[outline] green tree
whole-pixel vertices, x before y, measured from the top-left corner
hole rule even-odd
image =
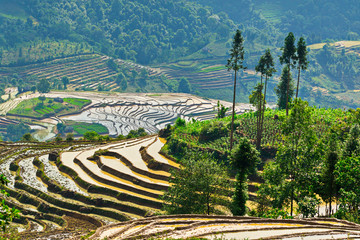
[[[280,63],[282,64],[286,64],[289,70],[288,73],[288,79],[291,79],[291,70],[295,65],[296,59],[296,55],[295,38],[292,32],[291,31],[285,39],[284,47],[282,48],[283,52],[281,57],[280,55]],[[290,90],[290,83],[288,80],[287,84],[286,89],[286,114],[288,117],[288,106]]]
[[[296,92],[296,98],[298,98],[298,92],[299,88],[300,76],[301,70],[306,70],[308,65],[307,56],[308,51],[307,53],[305,38],[301,37],[298,42],[297,45],[297,56],[296,58],[297,62],[298,74],[298,78]]]
[[[219,100],[217,103],[217,116],[215,116],[219,119],[221,119],[225,117],[226,113],[229,109],[230,108],[226,107],[222,104],[221,105]]]
[[[61,134],[57,134],[55,140],[55,142],[59,143],[59,142],[63,141],[62,136],[61,138]]]
[[[266,165],[264,169],[264,176],[265,182],[262,186],[261,194],[269,194],[273,207],[282,208],[284,204],[290,203],[291,217],[293,214],[294,201],[298,201],[307,196],[313,198],[316,184],[320,174],[318,167],[321,161],[321,157],[323,153],[323,146],[318,140],[314,129],[315,125],[312,116],[312,108],[308,107],[308,103],[298,98],[295,101],[290,115],[286,118],[282,126],[282,141],[278,148],[277,154],[274,162]]]
[[[208,156],[204,155],[194,154],[187,158],[183,159],[181,169],[177,170],[173,170],[170,180],[171,184],[167,192],[163,195],[164,204],[163,206],[168,214],[210,214],[215,213],[215,206],[220,205],[227,206],[228,202],[227,197],[229,193],[229,189],[230,185],[229,181],[229,177],[225,168],[217,163]]]
[[[37,140],[34,138],[33,137],[30,133],[26,133],[22,136],[21,141],[28,142],[34,142]]]
[[[68,133],[66,136],[66,140],[67,142],[71,142],[74,141],[74,135],[72,133]]]
[[[263,102],[262,107],[263,108],[262,111],[260,109],[261,114],[259,128],[260,129],[258,138],[257,139],[257,144],[258,150],[261,146],[262,134],[263,130],[263,126],[264,118],[266,107],[266,101],[267,87],[267,83],[269,78],[272,77],[273,73],[277,71],[275,70],[274,66],[275,66],[273,58],[269,49],[268,48],[265,52],[263,59],[264,59],[265,81],[265,86]]]
[[[39,83],[36,85],[37,89],[40,93],[48,93],[50,90],[50,83],[45,79],[41,79]]]
[[[360,135],[360,128],[358,124],[356,124],[352,126],[350,130],[349,135],[344,144],[342,155],[342,158],[350,157],[354,155],[356,156],[360,155],[360,143],[359,139]]]
[[[191,91],[191,86],[188,80],[186,79],[188,78],[181,78],[179,84],[178,88],[178,92],[186,93],[190,93]]]
[[[98,140],[100,136],[97,132],[93,131],[89,131],[85,133],[84,134],[83,136],[85,140],[92,141],[96,141]]]
[[[320,194],[322,198],[325,202],[329,204],[329,216],[332,212],[332,203],[334,199],[337,195],[337,191],[338,189],[336,184],[335,167],[340,158],[340,149],[338,141],[338,137],[336,133],[331,133],[327,138],[326,144],[327,148],[325,152],[324,158],[324,162],[323,164],[321,177]]]
[[[59,123],[55,126],[57,126],[57,129],[60,134],[64,134],[64,133],[66,126],[64,123]]]
[[[261,123],[262,101],[263,96],[262,92],[263,86],[263,76],[264,76],[266,72],[265,67],[266,65],[264,56],[261,56],[259,60],[258,65],[255,66],[255,70],[256,72],[260,72],[261,77],[261,81],[260,85],[255,86],[255,90],[249,98],[251,104],[255,106],[258,112],[257,117],[257,138],[256,145],[259,150],[260,146],[260,136],[261,132],[260,127]],[[257,108],[253,103],[257,103]]]
[[[259,83],[254,87],[254,89],[249,97],[249,101],[251,105],[252,104],[256,109],[258,114],[257,115],[257,123],[260,123],[261,110],[261,106],[263,102],[264,96],[262,92],[263,86],[263,84]],[[259,130],[259,128],[257,125],[257,130]]]
[[[42,103],[43,104],[46,99],[46,97],[44,96],[39,96],[38,98]]]
[[[22,137],[25,134],[30,132],[31,128],[23,123],[19,123],[21,124],[11,124],[6,127],[6,137],[11,141],[19,141]]]
[[[344,218],[348,220],[360,223],[360,160],[359,156],[353,157],[346,157],[342,159],[336,164],[336,168],[335,172],[337,177],[336,181],[340,188],[340,207],[336,215],[339,217]]]
[[[243,38],[240,30],[237,30],[232,43],[232,47],[230,50],[230,58],[229,58],[226,66],[228,70],[228,71],[233,70],[235,74],[234,77],[234,90],[233,97],[232,118],[231,125],[230,142],[230,152],[234,144],[233,143],[234,122],[235,114],[235,108],[236,90],[237,72],[241,69],[246,69],[243,65],[244,59],[244,40]]]
[[[118,70],[118,67],[116,63],[113,59],[109,59],[107,62],[107,65],[111,70],[116,71]]]
[[[126,79],[122,79],[120,85],[122,90],[124,91],[128,88],[128,84]]]
[[[237,172],[236,178],[235,191],[233,197],[233,201],[231,205],[231,210],[234,215],[241,215],[241,216],[246,214],[246,201],[248,200],[247,187],[247,175],[256,173],[256,168],[260,160],[259,153],[253,146],[247,138],[241,138],[239,143],[236,149],[232,152],[231,157],[231,164]]]
[[[294,93],[294,88],[292,79],[291,75],[290,70],[287,65],[283,69],[280,81],[276,88],[275,89],[276,94],[278,98],[278,102],[277,104],[280,110],[281,109],[286,109],[288,101],[290,101],[292,95],[293,97]],[[289,88],[289,89],[286,88],[290,87]],[[289,97],[290,95],[290,99]]]
[[[5,189],[4,186],[6,186],[8,184],[9,180],[2,174],[0,176],[0,184],[2,188],[0,191],[0,193],[2,196],[2,200],[0,203],[0,225],[3,232],[6,232],[7,228],[8,225],[16,218],[20,218],[20,211],[17,209],[13,207],[14,208],[10,208],[5,202],[5,200],[4,198],[8,196],[8,194]]]
[[[63,76],[61,80],[64,86],[64,89],[67,89],[67,86],[69,83],[70,82],[68,77],[65,76],[64,78]]]

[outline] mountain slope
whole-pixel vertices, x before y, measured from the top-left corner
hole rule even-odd
[[[155,61],[165,61],[194,52],[209,43],[211,37],[223,38],[227,39],[231,30],[234,28],[234,24],[225,16],[214,15],[210,9],[186,0],[178,1],[173,0],[147,1],[134,0],[130,1],[118,0],[105,1],[101,0],[86,1],[76,0],[53,1],[49,0],[43,1],[32,0],[28,1],[15,0],[12,5],[7,4],[8,11],[4,11],[0,16],[0,48],[7,49],[12,48],[18,51],[20,46],[30,46],[25,42],[32,42],[35,46],[38,42],[59,41],[66,40],[73,43],[87,43],[94,49],[103,53],[125,59],[130,59],[145,64]],[[25,16],[22,21],[12,13],[14,9],[21,9]],[[2,64],[14,63],[2,58]],[[19,59],[27,53],[21,52]]]

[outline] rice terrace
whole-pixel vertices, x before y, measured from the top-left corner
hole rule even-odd
[[[152,1],[130,0],[0,0],[0,240],[161,240],[188,240],[277,239],[300,240],[360,239],[360,0],[275,0],[160,0]]]

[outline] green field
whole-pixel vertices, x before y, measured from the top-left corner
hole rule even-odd
[[[66,121],[65,125],[73,127],[75,134],[82,135],[83,135],[87,132],[94,131],[98,133],[99,134],[107,134],[109,133],[107,128],[104,126],[100,124],[96,123],[84,123],[80,122]]]
[[[226,69],[225,65],[220,65],[216,66],[213,66],[201,69],[199,72],[202,73],[207,73],[215,71],[223,70]]]
[[[65,98],[63,103],[57,102],[51,98],[47,98],[43,101],[38,98],[34,98],[20,102],[18,106],[12,110],[7,113],[17,115],[25,117],[44,118],[52,116],[56,116],[60,115],[73,113],[77,112],[84,106],[91,103],[91,101],[86,99],[69,98]]]

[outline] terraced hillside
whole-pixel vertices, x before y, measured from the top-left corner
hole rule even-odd
[[[136,130],[143,127],[147,132],[152,134],[157,132],[168,124],[173,124],[178,117],[184,118],[189,121],[193,119],[198,120],[204,120],[214,118],[216,114],[217,101],[210,99],[206,99],[187,94],[145,94],[141,93],[135,94],[109,94],[78,92],[55,92],[44,95],[49,98],[73,98],[90,99],[92,103],[81,110],[79,114],[63,116],[58,116],[50,120],[55,124],[59,122],[72,120],[76,122],[95,123],[101,124],[107,128],[111,136],[126,135],[132,130]],[[24,100],[38,97],[38,94],[32,94],[0,104],[0,114],[4,115]],[[251,105],[247,104],[238,104],[236,108],[236,113],[242,113],[251,109]],[[228,102],[221,101],[222,104],[230,108],[231,104]],[[47,119],[43,119],[41,124],[50,122]]]
[[[207,65],[206,61],[201,62],[195,61],[181,61],[179,62],[170,64],[166,66],[160,67],[161,71],[169,78],[171,79],[183,77],[186,77],[193,86],[199,89],[204,90],[215,89],[232,88],[234,83],[233,82],[233,77],[232,72],[229,72],[224,65],[211,63]],[[251,71],[245,71],[242,77],[242,84],[247,85],[246,81],[247,82],[256,80],[255,72]]]
[[[0,166],[0,172],[6,176],[10,181],[6,189],[11,195],[5,200],[10,206],[14,206],[22,211],[22,217],[18,222],[26,229],[22,236],[28,235],[33,231],[44,232],[38,235],[45,235],[45,230],[54,233],[69,232],[76,235],[83,230],[71,230],[72,222],[80,220],[87,230],[96,228],[108,223],[141,218],[152,214],[160,210],[162,206],[162,202],[159,198],[169,185],[170,169],[179,168],[178,164],[164,157],[158,153],[164,144],[156,135],[142,138],[112,143],[100,146],[95,146],[91,143],[81,142],[76,143],[42,144],[10,144],[4,143],[0,146],[2,162]]]
[[[85,90],[89,91],[98,90],[100,85],[103,89],[108,89],[113,91],[119,88],[115,78],[120,73],[116,69],[109,67],[108,63],[109,57],[103,55],[93,54],[87,54],[85,55],[81,55],[53,60],[38,64],[32,64],[21,67],[4,67],[0,68],[0,77],[9,76],[16,73],[20,78],[35,79],[48,79],[54,84],[56,83],[56,79],[60,80],[64,77],[68,77],[69,81],[68,89],[73,90]],[[145,70],[149,76],[159,76],[159,73],[149,67],[145,67],[137,64],[118,59],[117,61],[118,67],[122,67],[129,71],[138,71]]]
[[[209,239],[307,239],[317,240],[320,239],[358,239],[360,236],[360,225],[334,219],[323,219],[319,218],[304,220],[285,220],[265,219],[246,217],[211,216],[205,215],[174,215],[172,216],[163,216],[131,221],[123,223],[113,224],[99,228],[96,232],[90,239],[148,239],[152,238],[167,239],[186,239],[194,237]]]
[[[0,173],[4,174],[10,181],[6,189],[11,194],[6,199],[6,203],[21,210],[21,218],[16,221],[17,227],[24,232],[19,233],[22,238],[47,239],[57,237],[61,239],[81,236],[93,229],[99,228],[91,239],[144,239],[152,237],[163,238],[175,238],[202,237],[212,239],[216,237],[233,238],[265,239],[284,238],[295,239],[299,237],[315,236],[310,239],[322,239],[326,236],[333,239],[343,239],[345,235],[354,238],[360,237],[360,226],[348,222],[332,219],[288,220],[276,220],[245,217],[238,218],[234,217],[190,215],[150,217],[154,214],[161,212],[162,204],[160,197],[169,185],[170,170],[181,166],[160,154],[160,150],[164,144],[164,140],[153,135],[145,137],[98,145],[87,142],[48,144],[14,144],[4,143],[0,146],[2,162],[0,166]],[[255,191],[251,186],[250,191]]]

